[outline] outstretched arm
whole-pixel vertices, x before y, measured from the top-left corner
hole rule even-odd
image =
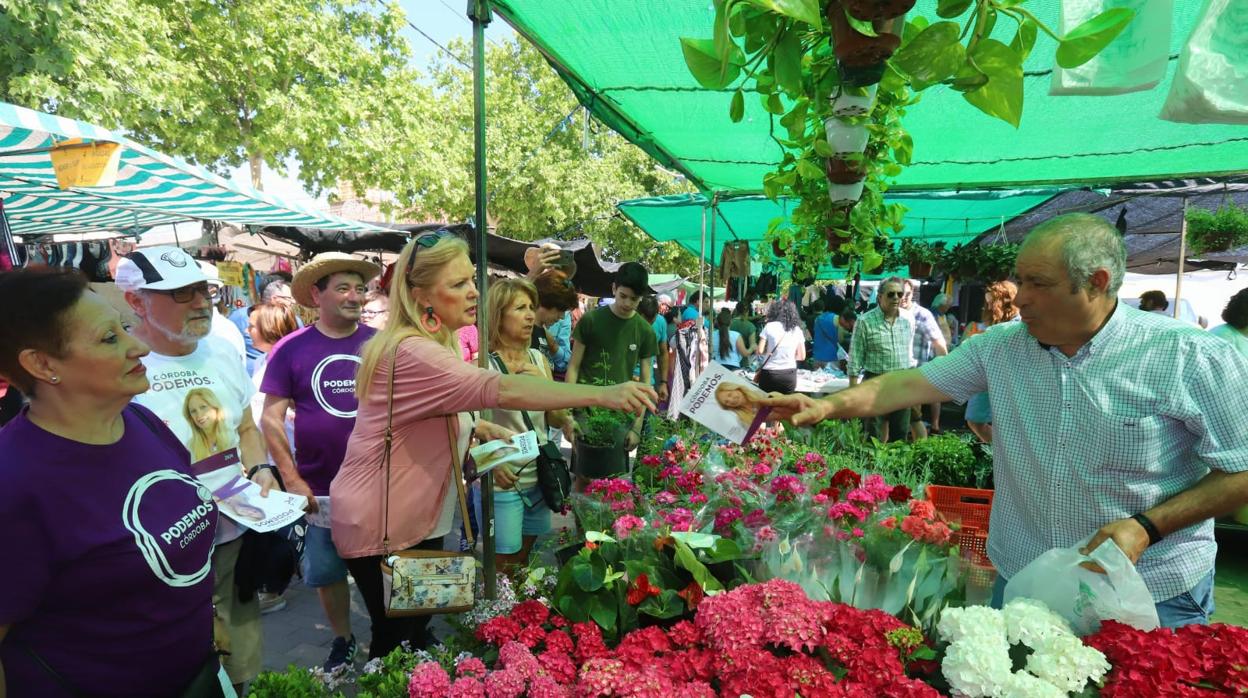
[[[888,373],[826,398],[817,400],[801,394],[785,395],[774,394],[760,402],[773,408],[773,416],[783,420],[790,420],[797,425],[811,425],[827,419],[840,418],[870,417],[890,413],[909,406],[948,401],[950,397],[933,386],[918,369]]]

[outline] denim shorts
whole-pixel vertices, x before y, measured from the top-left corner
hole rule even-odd
[[[549,533],[551,529],[552,512],[544,501],[539,487],[534,487],[523,491],[494,489],[495,549],[500,554],[512,554],[522,550],[522,536],[540,536]]]
[[[330,528],[312,525],[307,525],[305,544],[301,565],[304,583],[313,588],[329,586],[346,579],[348,571],[346,565],[339,555],[333,542]]]

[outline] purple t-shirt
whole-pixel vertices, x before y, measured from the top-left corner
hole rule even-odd
[[[295,409],[294,447],[299,475],[308,483],[315,496],[328,496],[330,484],[341,465],[356,416],[355,374],[360,364],[360,348],[376,331],[361,324],[353,335],[338,339],[327,337],[313,325],[294,332],[277,343],[270,352],[260,391],[266,394],[292,399]]]
[[[0,577],[0,625],[12,625],[0,648],[9,695],[51,697],[69,696],[23,647],[31,649],[81,693],[102,696],[176,696],[212,653],[211,554],[218,513],[209,492],[190,476],[188,451],[147,409],[132,404],[124,412],[124,436],[113,445],[89,445],[65,439],[34,425],[24,411],[0,431],[0,555],[6,569]],[[151,427],[138,416],[137,410],[146,411]]]

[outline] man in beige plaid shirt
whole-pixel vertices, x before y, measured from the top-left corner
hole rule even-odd
[[[1125,270],[1125,247],[1119,233],[1104,219],[1086,214],[1070,214],[1050,220],[1031,232],[1017,257],[1019,323],[995,329],[918,369],[894,372],[819,401],[800,395],[770,397],[774,415],[801,425],[832,418],[866,417],[894,411],[904,406],[951,400],[964,401],[976,392],[989,391],[994,403],[994,457],[996,490],[987,552],[1000,573],[993,601],[998,604],[1006,580],[1048,549],[1073,546],[1091,534],[1085,553],[1111,538],[1137,567],[1154,600],[1163,626],[1207,623],[1213,610],[1212,586],[1216,550],[1212,520],[1248,503],[1248,360],[1198,328],[1120,303],[1117,296]]]

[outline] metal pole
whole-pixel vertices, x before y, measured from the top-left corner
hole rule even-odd
[[[698,292],[700,296],[704,295],[705,281],[705,268],[707,233],[707,207],[702,208],[702,222],[700,239]],[[699,315],[701,312],[701,301],[700,299],[698,309]],[[701,324],[699,324],[699,337],[701,333]]]
[[[487,368],[490,342],[486,323],[487,309],[484,301],[488,288],[488,242],[485,100],[485,28],[493,18],[488,0],[469,0],[467,11],[473,25],[474,154],[475,176],[475,225],[477,260],[477,285],[481,299],[478,304],[477,323],[479,338],[479,366]],[[484,593],[489,600],[497,597],[496,565],[494,538],[493,480],[490,476],[480,478],[481,495],[480,522],[483,555]]]
[[[1180,313],[1180,303],[1185,262],[1187,234],[1187,222],[1186,215],[1188,207],[1188,197],[1183,197],[1183,216],[1181,221],[1180,234],[1180,248],[1178,260],[1178,272],[1176,278],[1176,288],[1173,311],[1173,317],[1178,320]]]
[[[714,193],[712,199],[711,206],[710,251],[709,288],[710,290],[712,315],[713,316],[714,303],[716,244],[716,226],[718,193]],[[712,316],[712,325],[715,322]]]

